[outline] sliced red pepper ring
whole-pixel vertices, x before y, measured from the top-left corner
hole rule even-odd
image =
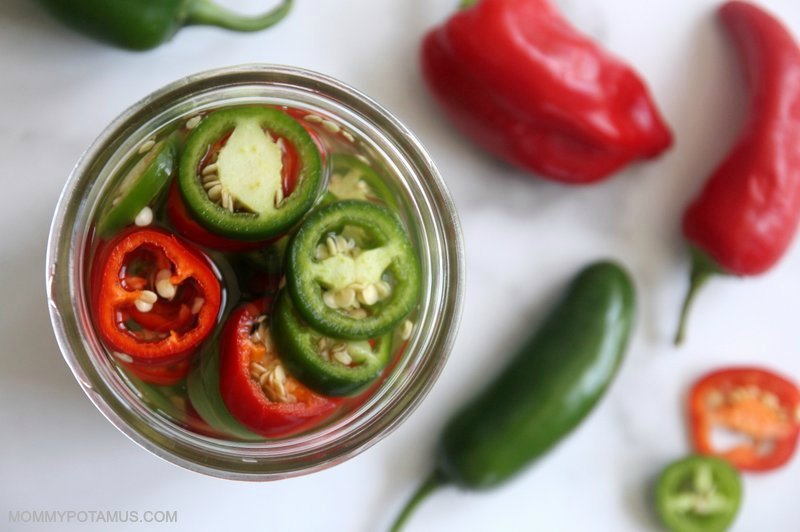
[[[115,239],[103,253],[95,282],[99,284],[99,289],[95,290],[95,316],[100,336],[120,361],[139,366],[162,367],[180,361],[190,355],[210,334],[215,326],[221,302],[220,283],[207,260],[197,251],[178,240],[175,236],[152,228],[124,232]]]
[[[191,368],[191,360],[187,359],[175,363],[162,366],[146,366],[129,363],[117,358],[117,361],[129,372],[136,377],[147,383],[163,386],[172,386],[177,384],[183,380],[188,374]]]
[[[740,470],[753,471],[768,471],[784,465],[794,454],[800,433],[800,391],[795,384],[784,377],[767,370],[751,367],[739,367],[715,371],[700,379],[692,388],[689,400],[689,413],[694,447],[699,453],[724,457]],[[724,448],[715,441],[714,436],[719,432],[728,433],[746,441]]]
[[[245,303],[232,313],[222,332],[220,350],[220,390],[222,398],[232,415],[240,422],[251,430],[266,437],[279,437],[297,433],[312,427],[331,415],[342,402],[328,398],[313,392],[287,373],[275,350],[266,320],[267,313],[271,304],[266,298],[255,302]]]

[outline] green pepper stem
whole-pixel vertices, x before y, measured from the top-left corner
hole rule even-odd
[[[466,9],[471,7],[478,3],[479,0],[462,0],[460,4],[460,9]]]
[[[690,277],[690,284],[682,306],[678,328],[674,340],[674,345],[678,346],[682,344],[685,338],[689,313],[696,295],[712,275],[721,273],[720,269],[716,266],[713,260],[705,254],[695,248],[692,248],[692,265]]]
[[[399,532],[403,527],[419,504],[424,500],[432,493],[442,486],[446,484],[446,480],[438,471],[434,471],[420,486],[404,507],[390,528],[390,532]]]
[[[273,9],[262,14],[253,16],[245,16],[228,10],[218,5],[211,0],[193,0],[189,5],[189,9],[186,20],[186,25],[212,25],[239,32],[252,32],[262,30],[274,25],[282,20],[289,12],[292,6],[292,0],[284,0]]]

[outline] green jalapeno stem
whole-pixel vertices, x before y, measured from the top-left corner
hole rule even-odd
[[[447,484],[447,481],[440,472],[434,471],[420,486],[414,493],[411,498],[402,509],[400,513],[391,526],[390,532],[399,532],[422,501],[424,501],[428,496],[441,487]]]
[[[226,9],[209,0],[197,0],[190,3],[185,25],[210,25],[241,32],[253,32],[268,28],[280,22],[289,12],[292,6],[292,0],[284,0],[275,8],[262,14],[254,16],[245,16]]]
[[[696,296],[699,291],[705,284],[712,275],[722,273],[711,258],[701,251],[693,247],[691,248],[692,257],[692,264],[690,276],[690,284],[682,306],[678,328],[674,340],[674,345],[678,346],[682,344],[685,338],[689,312]]]

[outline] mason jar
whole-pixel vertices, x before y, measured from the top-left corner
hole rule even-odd
[[[191,470],[228,479],[267,480],[286,478],[327,468],[358,454],[385,437],[415,410],[439,376],[455,339],[464,291],[464,262],[462,236],[454,204],[436,167],[416,137],[381,105],[348,85],[317,73],[290,67],[263,65],[246,65],[205,72],[182,79],[157,91],[130,107],[106,128],[78,161],[63,189],[52,221],[47,252],[46,284],[51,321],[62,354],[84,392],[109,421],[133,441],[159,457]],[[249,104],[284,106],[316,116],[327,117],[343,127],[384,166],[420,260],[422,285],[414,329],[406,345],[375,390],[360,404],[329,422],[295,435],[258,441],[243,441],[206,434],[176,422],[149,403],[118,369],[96,332],[89,307],[88,288],[92,250],[92,233],[101,205],[119,181],[120,168],[147,139],[175,123],[217,108]]]

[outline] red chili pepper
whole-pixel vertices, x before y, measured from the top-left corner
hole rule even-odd
[[[574,184],[594,183],[637,159],[655,157],[671,145],[672,138],[644,84],[633,70],[573,28],[548,0],[483,0],[458,12],[443,25],[430,32],[423,41],[421,56],[424,78],[441,106],[458,128],[489,151],[510,163],[548,178]]]
[[[744,67],[750,91],[750,116],[734,147],[708,180],[699,196],[688,206],[683,219],[683,232],[692,247],[693,262],[690,288],[683,307],[676,344],[683,340],[688,311],[697,292],[710,276],[718,273],[745,276],[763,273],[775,264],[790,245],[800,219],[800,49],[784,26],[774,17],[752,4],[734,1],[723,5],[719,11],[720,19],[732,38]]]
[[[111,242],[99,257],[98,279],[99,289],[95,290],[94,307],[99,334],[110,349],[130,358],[130,364],[152,367],[163,367],[186,359],[209,335],[215,326],[221,302],[220,283],[204,256],[179,241],[176,237],[155,229],[139,229],[124,232]],[[165,270],[170,270],[169,283],[175,287],[173,298],[167,299],[158,295],[158,274]]]
[[[767,471],[784,465],[794,454],[800,433],[800,393],[797,386],[784,377],[760,368],[742,367],[716,371],[704,377],[693,386],[689,400],[689,414],[694,447],[700,453],[720,456],[727,459],[738,469],[751,471]],[[720,449],[711,438],[715,430],[720,428],[747,437],[750,441],[728,449]]]
[[[313,392],[286,373],[275,352],[269,337],[255,337],[254,333],[260,335],[258,319],[268,312],[271,303],[267,298],[256,302],[246,303],[234,311],[223,329],[220,347],[220,392],[225,403],[232,415],[251,430],[266,437],[284,436],[305,430],[329,416],[341,404],[340,400],[330,399]]]

